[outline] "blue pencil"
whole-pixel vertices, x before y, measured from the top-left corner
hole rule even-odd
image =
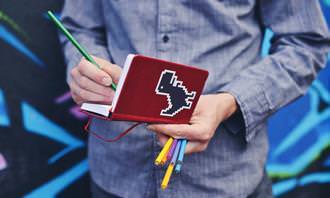
[[[171,162],[169,163],[171,163],[175,166],[178,156],[182,141],[183,140],[178,140],[177,144],[174,151],[172,158],[171,157]]]
[[[180,142],[182,142],[181,145],[178,157],[175,168],[175,172],[178,173],[181,171],[181,167],[183,162],[184,154],[187,143],[187,141],[188,140],[184,139]]]

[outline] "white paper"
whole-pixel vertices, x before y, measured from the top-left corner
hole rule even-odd
[[[83,103],[81,107],[79,107],[83,110],[90,112],[96,113],[102,115],[106,117],[108,117],[112,107],[112,105],[95,104],[91,103]]]

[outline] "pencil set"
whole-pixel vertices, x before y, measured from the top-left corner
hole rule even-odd
[[[170,137],[165,144],[163,148],[157,157],[155,161],[155,165],[160,166],[164,166],[168,162],[167,170],[166,171],[162,181],[161,186],[162,189],[166,189],[170,180],[173,171],[178,174],[181,170],[182,165],[187,141],[186,139],[175,139],[171,137]]]

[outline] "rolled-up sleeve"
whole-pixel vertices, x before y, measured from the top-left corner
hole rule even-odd
[[[69,30],[76,39],[90,54],[109,60],[110,56],[107,47],[106,40],[106,36],[103,13],[101,2],[101,0],[66,0],[61,15],[61,19],[66,28]],[[67,39],[61,32],[59,33],[61,44],[62,44],[66,62],[67,64],[67,71],[70,71],[74,66],[78,64],[82,56],[78,51]],[[70,82],[70,75],[67,75],[67,81]]]
[[[270,29],[274,32],[274,36],[271,42],[270,54],[257,63],[241,71],[239,75],[229,83],[220,89],[221,92],[229,92],[235,97],[239,106],[245,128],[245,138],[248,142],[253,138],[258,128],[272,113],[305,93],[308,87],[315,78],[318,72],[325,64],[330,45],[330,38],[328,29],[320,8],[319,1],[315,0],[261,0],[259,7],[263,26]],[[239,127],[231,126],[239,123],[232,122],[232,117],[227,122],[228,127],[238,131]]]

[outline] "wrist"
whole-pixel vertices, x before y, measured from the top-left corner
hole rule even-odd
[[[228,93],[220,93],[218,94],[217,95],[217,101],[218,119],[219,117],[221,121],[225,120],[235,113],[237,111],[238,107],[236,100],[234,96]]]

